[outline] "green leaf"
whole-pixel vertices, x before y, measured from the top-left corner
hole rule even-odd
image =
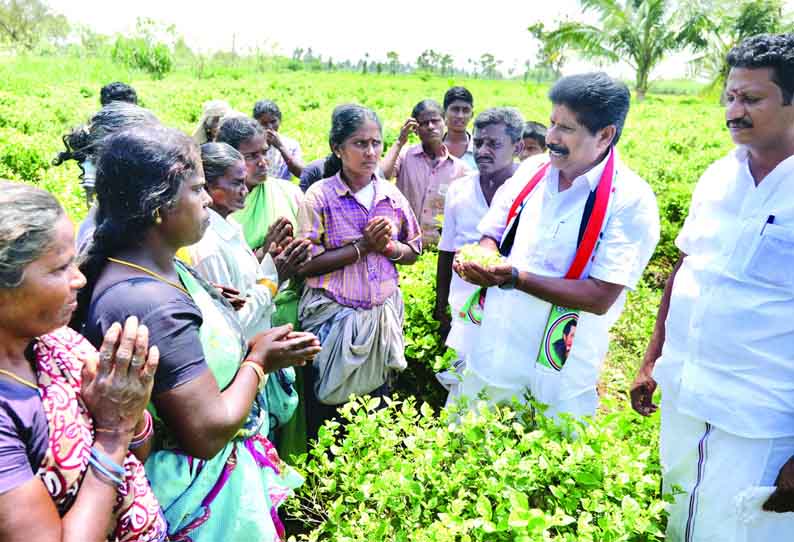
[[[480,495],[477,500],[475,507],[477,514],[482,518],[490,522],[493,513],[491,504],[489,499],[485,495]]]

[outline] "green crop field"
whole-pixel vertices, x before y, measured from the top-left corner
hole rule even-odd
[[[333,425],[323,432],[312,456],[292,459],[307,481],[285,511],[292,534],[300,539],[349,541],[362,540],[466,541],[551,540],[643,541],[660,540],[663,531],[657,446],[658,418],[646,420],[630,412],[627,390],[652,328],[661,285],[677,255],[673,242],[687,212],[691,190],[706,166],[732,148],[720,107],[713,98],[702,98],[688,88],[687,95],[650,93],[643,103],[633,104],[618,150],[627,164],[650,183],[657,195],[662,222],[662,239],[639,288],[630,294],[624,315],[616,325],[600,388],[605,404],[591,426],[556,426],[541,418],[531,420],[532,411],[525,408],[458,417],[439,410],[444,398],[432,375],[450,359],[439,346],[432,317],[435,254],[427,252],[413,268],[403,270],[402,287],[407,307],[406,338],[410,368],[400,378],[398,399],[388,408],[375,413],[364,400],[349,406],[344,438],[335,438],[341,427]],[[222,98],[249,115],[256,99],[269,98],[280,104],[284,117],[281,132],[301,142],[306,161],[326,155],[330,112],[337,103],[356,102],[373,108],[383,121],[385,143],[391,142],[416,102],[427,97],[440,101],[449,85],[464,84],[475,94],[475,112],[493,106],[516,106],[528,120],[548,121],[547,87],[513,81],[454,80],[437,77],[314,72],[271,73],[242,68],[218,69],[200,79],[192,69],[181,69],[158,81],[103,60],[52,57],[0,58],[0,177],[38,184],[58,195],[75,222],[86,214],[75,163],[53,168],[49,162],[62,147],[61,136],[99,109],[99,86],[114,79],[129,82],[137,89],[142,105],[152,110],[163,123],[192,132],[205,100]]]

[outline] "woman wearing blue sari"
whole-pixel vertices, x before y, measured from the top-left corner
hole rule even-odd
[[[97,194],[99,209],[93,243],[81,266],[88,285],[81,291],[73,325],[81,329],[92,342],[99,340],[107,326],[123,314],[135,316],[150,329],[150,343],[158,345],[161,353],[150,408],[155,420],[155,448],[146,463],[146,471],[167,519],[170,540],[194,541],[237,540],[278,541],[285,536],[276,508],[302,482],[299,476],[281,461],[267,437],[267,413],[261,392],[265,374],[310,360],[320,349],[313,334],[293,332],[289,325],[259,333],[248,343],[231,306],[219,293],[189,268],[173,259],[177,250],[199,240],[207,228],[210,199],[206,192],[200,156],[196,143],[180,132],[162,127],[143,127],[113,135],[107,141],[97,163]]]

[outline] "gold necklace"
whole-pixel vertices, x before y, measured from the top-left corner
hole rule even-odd
[[[11,372],[0,368],[0,374],[7,376],[16,381],[24,385],[33,389],[38,390],[38,385],[28,380],[18,376]]]
[[[189,292],[183,287],[175,282],[169,280],[155,272],[144,267],[124,260],[108,257],[107,259],[112,262],[135,269],[147,274],[183,292],[190,297]]]

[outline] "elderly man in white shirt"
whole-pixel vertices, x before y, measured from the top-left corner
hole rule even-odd
[[[631,393],[633,408],[646,416],[657,410],[651,399],[658,381],[662,389],[661,460],[666,491],[681,488],[669,512],[668,540],[729,542],[794,540],[794,409],[794,155],[794,34],[748,38],[728,54],[730,70],[725,89],[726,123],[738,148],[708,168],[695,187],[688,216],[676,242],[682,254],[665,288],[655,329]]]
[[[478,326],[468,318],[461,315],[461,310],[478,288],[453,273],[452,268],[455,253],[465,245],[479,242],[480,236],[478,225],[487,212],[498,189],[514,174],[519,165],[513,159],[521,152],[522,144],[523,120],[519,112],[512,108],[499,107],[486,110],[478,115],[474,123],[474,157],[478,167],[477,171],[450,184],[445,200],[444,219],[438,254],[434,318],[440,322],[441,333],[446,339],[446,344],[455,350],[461,360],[465,360],[466,353],[476,340]],[[439,381],[454,395],[460,381],[454,371],[438,374]],[[451,317],[447,310],[449,306],[452,311]]]
[[[577,416],[594,415],[597,405],[596,381],[608,346],[608,330],[622,312],[626,289],[636,285],[659,239],[659,219],[655,196],[649,186],[618,159],[615,150],[629,107],[629,92],[625,85],[600,72],[564,77],[549,92],[552,104],[551,123],[546,137],[551,161],[538,171],[537,161],[524,162],[513,177],[500,189],[479,228],[482,235],[481,246],[506,255],[506,264],[486,268],[474,262],[455,262],[454,268],[465,280],[488,288],[479,340],[469,356],[462,392],[470,398],[485,390],[492,401],[522,399],[527,390],[536,400],[549,405],[549,415],[565,412]],[[564,324],[571,320],[578,322],[575,339],[565,359],[556,359],[551,344],[562,336]]]

